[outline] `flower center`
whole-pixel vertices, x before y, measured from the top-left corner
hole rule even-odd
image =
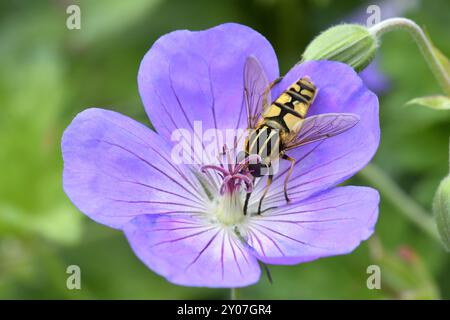
[[[238,163],[232,163],[217,165],[206,165],[201,168],[202,172],[206,172],[208,170],[213,170],[221,177],[222,181],[220,188],[220,192],[216,199],[217,203],[214,206],[213,212],[218,220],[225,225],[235,225],[241,223],[245,218],[241,194],[241,190],[245,190],[246,193],[251,193],[253,189],[253,178],[247,166],[251,163],[256,163],[260,160],[258,156],[250,156]]]
[[[215,209],[215,214],[218,220],[225,225],[235,225],[241,223],[245,218],[243,211],[243,206],[239,192],[234,192],[232,193],[225,193],[224,195],[220,196],[219,201]]]

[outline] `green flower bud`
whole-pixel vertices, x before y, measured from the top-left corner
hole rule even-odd
[[[377,38],[365,26],[354,24],[344,24],[332,27],[322,33],[313,40],[307,47],[303,55],[303,61],[314,60],[331,60],[343,62],[353,67],[356,72],[362,71],[374,58],[378,45]]]
[[[443,243],[446,250],[450,252],[450,175],[441,181],[434,198],[433,207],[433,211],[438,230]]]

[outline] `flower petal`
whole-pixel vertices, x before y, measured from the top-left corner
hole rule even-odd
[[[145,126],[129,118],[115,112],[99,109],[88,109],[77,115],[64,133],[62,140],[62,151],[64,163],[63,182],[65,192],[76,206],[87,215],[96,221],[118,229],[136,215],[144,214],[180,212],[180,210],[188,212],[204,212],[205,196],[197,181],[186,167],[171,163],[170,151],[171,145]]]
[[[180,285],[193,286],[220,287],[237,287],[246,286],[257,282],[260,276],[260,269],[257,261],[246,249],[231,229],[225,229],[210,223],[184,215],[150,215],[137,217],[124,227],[125,234],[136,255],[151,269],[173,283]]]
[[[139,91],[143,101],[146,111],[158,133],[169,139],[173,131],[180,128],[192,130],[194,121],[202,121],[203,130],[215,128],[224,129],[235,129],[246,125],[245,107],[243,101],[243,81],[244,65],[247,57],[253,55],[258,58],[271,81],[278,77],[278,65],[276,56],[271,45],[262,35],[248,27],[233,23],[227,23],[207,30],[194,32],[185,30],[177,31],[165,35],[155,42],[142,61],[138,76]]]
[[[259,216],[253,216],[250,220],[248,228],[248,244],[253,248],[258,259],[264,262],[272,264],[294,264],[314,260],[318,258],[349,253],[357,247],[362,240],[366,240],[373,232],[378,214],[379,195],[376,190],[365,187],[348,186],[335,188],[310,198],[298,204],[286,205]]]
[[[391,82],[389,78],[381,71],[379,64],[379,60],[375,59],[363,70],[359,74],[359,75],[367,87],[372,91],[378,94],[386,93],[391,87]]]
[[[332,187],[351,177],[369,162],[378,148],[380,133],[378,113],[378,100],[375,94],[368,90],[353,69],[343,63],[328,61],[310,61],[297,66],[290,70],[281,82],[274,90],[274,97],[291,84],[301,77],[309,76],[318,88],[318,93],[315,101],[311,107],[308,116],[325,113],[353,113],[361,116],[358,124],[344,133],[324,140],[291,150],[287,154],[297,160],[294,170],[290,178],[288,192],[290,199],[295,202]],[[264,202],[264,208],[286,204],[283,192],[285,175],[290,165],[289,161],[280,160],[279,170],[275,177],[268,196]],[[253,201],[257,201],[260,196],[266,179],[260,179]]]

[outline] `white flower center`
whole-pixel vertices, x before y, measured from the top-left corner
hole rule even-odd
[[[226,226],[233,226],[237,227],[245,221],[246,217],[242,200],[242,192],[251,193],[253,189],[253,177],[249,169],[249,164],[259,163],[261,160],[258,155],[251,155],[238,162],[236,157],[234,163],[232,160],[233,157],[228,150],[224,146],[224,154],[228,161],[219,165],[205,165],[200,168],[203,173],[209,170],[214,171],[222,180],[218,193],[212,206],[211,211],[217,220],[222,224]]]
[[[243,205],[240,194],[237,190],[237,192],[227,192],[219,197],[217,205],[215,208],[214,212],[218,220],[223,224],[228,226],[242,223],[245,219],[245,215],[243,213]]]

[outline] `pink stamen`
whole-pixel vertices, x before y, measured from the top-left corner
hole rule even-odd
[[[232,178],[237,179],[240,181],[244,182],[246,191],[247,193],[251,193],[253,190],[253,183],[252,179],[247,176],[247,175],[240,174],[236,174],[232,176],[234,177]]]
[[[229,175],[229,172],[224,168],[220,166],[214,165],[205,165],[201,167],[201,171],[204,173],[208,170],[212,170],[217,171],[222,174],[222,178],[223,178],[228,175]]]
[[[253,190],[253,177],[250,172],[249,167],[248,169],[249,164],[255,164],[261,162],[261,157],[257,155],[251,155],[242,160],[241,162],[236,164],[232,162],[232,158],[230,153],[228,149],[224,145],[224,156],[227,161],[226,165],[222,164],[218,165],[205,165],[201,167],[201,171],[204,173],[208,170],[212,170],[217,172],[222,179],[222,184],[220,188],[220,194],[222,195],[226,193],[232,193],[239,190],[240,186],[244,183],[245,191],[250,194]]]
[[[225,177],[222,183],[220,190],[220,194],[223,195],[228,192],[231,193],[234,188],[234,183],[232,179],[232,176],[229,175]],[[233,183],[233,184],[231,187],[230,184]]]

